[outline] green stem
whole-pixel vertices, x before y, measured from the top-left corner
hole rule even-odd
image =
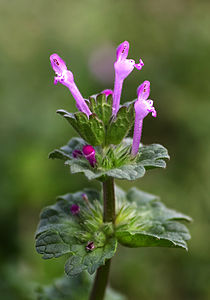
[[[108,179],[104,182],[103,183],[103,196],[104,214],[104,218],[103,216],[104,222],[112,222],[114,225],[115,221],[115,199],[114,184],[114,180],[112,177],[108,177]]]
[[[110,177],[108,177],[108,179],[104,182],[103,183],[103,196],[104,214],[103,218],[104,222],[110,222],[115,223],[115,202],[114,183],[114,179]],[[106,261],[105,265],[98,268],[96,274],[93,285],[89,300],[103,300],[104,298],[106,287],[108,282],[111,259]]]

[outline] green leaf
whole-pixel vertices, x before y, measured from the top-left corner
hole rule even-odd
[[[187,249],[186,241],[190,239],[190,235],[186,226],[177,221],[191,221],[191,218],[181,213],[179,213],[174,210],[166,208],[164,204],[160,202],[158,197],[141,191],[135,188],[133,188],[127,193],[126,200],[122,201],[122,194],[120,201],[121,205],[118,204],[119,208],[116,218],[116,237],[121,244],[128,247],[151,247],[155,246],[164,247],[177,247]]]
[[[95,97],[93,97],[93,96],[89,98],[89,107],[92,113],[96,114],[99,119],[103,122],[104,126],[107,126],[112,116],[112,107],[113,99],[111,95],[106,98],[105,94],[99,94]]]
[[[100,195],[97,191],[91,190],[86,190],[73,194],[68,194],[59,197],[56,204],[45,208],[41,214],[40,221],[36,234],[36,248],[38,253],[42,254],[44,259],[55,258],[68,254],[69,256],[65,268],[67,274],[71,276],[76,275],[86,269],[90,274],[94,273],[97,268],[105,263],[106,259],[110,259],[114,255],[117,246],[117,242],[113,235],[113,231],[108,233],[106,229],[108,223],[103,223],[103,219],[102,208],[100,200]],[[72,204],[76,204],[80,206],[80,211],[78,215],[72,215],[70,208]],[[95,248],[91,251],[86,250],[86,246],[90,241],[94,243]],[[84,192],[88,198],[88,203],[83,199],[82,195]]]
[[[59,149],[55,149],[54,151],[50,152],[49,157],[49,158],[54,159],[59,159],[64,160],[73,159],[72,152],[77,149],[78,150],[82,151],[82,149],[85,144],[84,140],[83,140],[80,138],[74,137],[69,141],[67,145],[64,146]]]
[[[98,119],[98,117],[94,114],[90,115],[89,120],[85,113],[81,112],[77,112],[74,114],[72,114],[66,111],[62,110],[58,110],[57,113],[58,113],[64,117],[72,126],[85,141],[93,146],[95,146],[103,144],[105,137],[105,131],[104,126],[102,121]]]
[[[146,169],[157,168],[155,167],[164,168],[166,167],[166,164],[165,159],[169,159],[171,157],[169,157],[167,149],[162,146],[163,145],[157,144],[152,144],[150,145],[140,146],[139,151],[139,155],[136,161],[137,164],[142,166]]]
[[[65,271],[67,275],[71,276],[76,275],[80,273],[85,270],[86,270],[90,273],[88,274],[93,274],[97,269],[99,266],[104,265],[106,260],[112,258],[116,250],[117,243],[115,238],[110,238],[107,244],[106,242],[103,247],[99,247],[93,251],[92,251],[87,254],[85,247],[80,245],[76,245],[73,249],[74,255],[69,258],[66,263],[65,267]]]
[[[67,145],[50,153],[50,158],[56,158],[65,160],[67,165],[69,165],[72,173],[84,173],[87,178],[91,180],[96,179],[101,181],[105,180],[108,176],[120,179],[134,180],[140,178],[144,176],[146,170],[154,168],[165,168],[166,164],[165,160],[169,158],[169,156],[166,148],[158,144],[154,144],[146,146],[141,145],[139,149],[139,153],[135,159],[130,155],[130,151],[132,144],[132,139],[128,138],[124,139],[122,143],[118,146],[108,147],[106,151],[102,152],[100,148],[96,147],[96,152],[97,164],[94,168],[90,166],[89,162],[83,157],[76,159],[72,157],[73,150],[77,149],[82,150],[82,148],[85,143],[82,139],[77,138],[73,138]]]
[[[78,276],[71,278],[65,276],[55,280],[51,285],[45,286],[39,286],[36,292],[37,296],[37,300],[88,300],[93,280],[87,273],[83,273]],[[107,288],[106,291],[105,300],[125,300],[126,298],[117,292],[110,288]]]
[[[133,126],[135,114],[134,113],[134,102],[129,102],[122,106],[119,110],[116,118],[112,118],[112,109],[113,99],[111,94],[107,97],[103,94],[97,94],[99,95],[91,96],[88,101],[87,99],[87,103],[92,113],[88,118],[86,114],[82,112],[77,112],[73,114],[68,112],[64,110],[58,110],[57,112],[66,119],[77,132],[85,141],[93,146],[108,145],[116,145],[120,143],[124,137],[126,137],[129,131]]]
[[[133,103],[131,103],[128,107],[124,106],[121,107],[118,112],[116,118],[111,121],[107,129],[106,136],[106,145],[112,144],[117,145],[127,136],[134,123],[135,116]]]

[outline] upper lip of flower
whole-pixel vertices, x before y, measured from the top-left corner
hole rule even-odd
[[[62,75],[64,70],[68,70],[67,69],[66,63],[58,56],[59,55],[55,53],[50,56],[50,58],[51,64],[54,71],[55,71],[56,75],[60,76]]]
[[[116,56],[117,60],[122,60],[127,58],[129,50],[129,43],[128,41],[124,41],[124,42],[120,44],[117,48],[116,52]]]

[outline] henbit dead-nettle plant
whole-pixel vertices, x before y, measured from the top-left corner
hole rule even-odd
[[[180,221],[191,221],[190,217],[166,207],[157,196],[132,188],[127,192],[114,185],[114,179],[135,180],[144,176],[147,170],[166,167],[166,161],[169,157],[167,150],[159,144],[144,145],[140,144],[143,120],[150,112],[154,118],[157,114],[152,101],[148,99],[150,92],[150,81],[145,81],[137,88],[137,99],[120,106],[121,94],[124,80],[134,69],[141,70],[144,65],[142,59],[136,64],[133,59],[127,59],[130,44],[126,41],[118,46],[114,65],[115,73],[114,91],[107,89],[96,95],[90,96],[89,99],[84,99],[76,85],[72,73],[67,67],[65,62],[55,53],[50,56],[51,65],[56,74],[54,84],[60,83],[67,86],[76,101],[76,105],[79,111],[74,114],[64,110],[58,110],[57,113],[64,117],[80,136],[72,138],[66,145],[50,153],[49,158],[64,160],[65,164],[70,167],[71,173],[83,173],[90,180],[98,180],[102,186],[102,191],[87,189],[75,193],[71,193],[58,197],[55,204],[45,208],[41,213],[40,222],[36,234],[36,250],[46,259],[57,258],[66,254],[65,272],[67,276],[58,280],[51,286],[41,288],[38,293],[39,300],[65,299],[78,300],[86,299],[97,300],[126,299],[111,289],[106,290],[111,260],[116,252],[118,243],[127,247],[174,247],[187,249],[186,241],[191,238],[187,228]],[[134,127],[133,138],[126,137]],[[87,275],[96,273],[95,277]]]

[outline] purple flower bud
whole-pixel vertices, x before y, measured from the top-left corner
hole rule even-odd
[[[90,145],[85,145],[83,148],[83,153],[85,157],[89,162],[92,167],[94,167],[96,163],[95,153],[95,149]]]
[[[141,136],[142,131],[143,119],[151,112],[153,117],[156,117],[156,111],[154,107],[153,106],[153,101],[151,100],[147,100],[149,96],[150,92],[150,82],[148,81],[144,81],[138,88],[137,90],[138,98],[134,105],[135,111],[135,118],[134,131],[132,149],[132,155],[135,156],[138,152]]]
[[[113,91],[110,89],[106,89],[101,92],[102,93],[106,95],[106,97],[113,94]]]
[[[77,108],[88,116],[92,114],[89,108],[81,94],[76,85],[74,81],[74,78],[72,72],[68,70],[66,65],[64,61],[56,54],[51,54],[50,59],[52,67],[56,74],[56,76],[54,79],[55,86],[58,82],[68,87],[72,95],[76,101]]]
[[[94,243],[95,242],[91,241],[87,243],[86,248],[87,251],[92,251],[95,247]]]
[[[77,149],[75,149],[72,153],[73,158],[77,158],[76,159],[81,157],[83,155],[81,151]]]
[[[73,215],[77,215],[80,211],[80,207],[76,204],[72,204],[71,208],[70,209],[70,210],[72,214]]]
[[[88,202],[89,201],[88,198],[87,194],[84,193],[83,192],[82,197],[85,202]]]
[[[121,93],[124,79],[132,72],[135,67],[139,70],[140,70],[144,64],[142,60],[140,58],[140,61],[137,65],[133,59],[127,59],[129,49],[129,45],[128,41],[125,41],[119,45],[117,49],[116,54],[117,59],[115,63],[114,62],[115,74],[115,80],[113,98],[113,115],[117,116],[116,115],[119,109]]]

